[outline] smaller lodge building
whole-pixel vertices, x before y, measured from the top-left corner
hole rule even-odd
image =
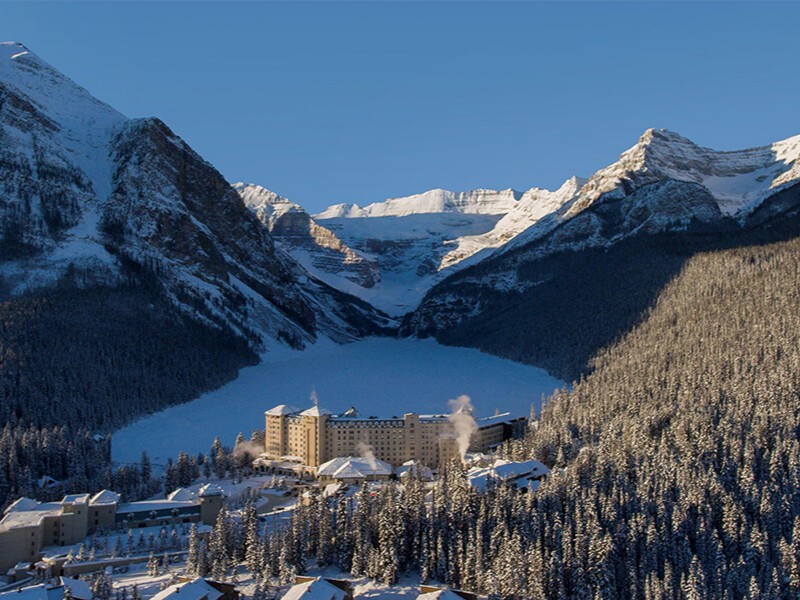
[[[223,490],[215,484],[206,484],[196,494],[187,490],[177,490],[164,500],[122,503],[120,495],[110,490],[104,490],[92,496],[88,494],[75,494],[66,496],[59,502],[40,502],[27,498],[18,499],[6,509],[0,524],[0,574],[4,573],[19,563],[33,563],[38,561],[44,547],[72,545],[82,541],[88,535],[97,531],[138,528],[151,526],[198,522],[213,526],[223,503]]]

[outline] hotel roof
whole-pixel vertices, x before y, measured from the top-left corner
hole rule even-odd
[[[224,490],[218,485],[213,483],[209,483],[204,485],[199,489],[198,494],[201,497],[215,496],[219,496],[224,495]]]
[[[288,415],[300,412],[301,409],[286,404],[282,404],[265,411],[265,415],[278,416]]]
[[[184,502],[192,502],[196,500],[196,493],[188,489],[184,488],[178,488],[167,496],[167,499],[171,501]]]
[[[71,504],[78,503],[83,504],[88,503],[90,496],[89,494],[72,494],[64,497],[61,502],[63,504]]]
[[[61,503],[55,502],[49,503],[37,503],[34,508],[19,509],[7,512],[5,516],[0,522],[0,532],[9,530],[21,527],[34,526],[38,525],[45,516],[54,516],[62,514],[62,507]]]
[[[90,504],[95,505],[99,505],[116,504],[120,502],[121,496],[117,493],[110,490],[104,489],[91,498]]]
[[[332,415],[332,412],[326,409],[322,408],[317,405],[315,405],[299,413],[302,416],[307,416],[318,417],[328,415]]]

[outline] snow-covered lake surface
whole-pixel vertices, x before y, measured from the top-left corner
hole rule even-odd
[[[236,380],[195,400],[147,417],[114,434],[112,446],[113,460],[120,462],[138,461],[145,449],[154,463],[161,464],[181,451],[206,453],[217,435],[225,445],[232,445],[239,431],[249,438],[254,429],[263,428],[263,412],[279,403],[304,408],[311,405],[310,395],[315,391],[321,406],[339,414],[354,405],[362,416],[389,416],[412,412],[425,414],[449,412],[448,401],[462,394],[470,395],[478,416],[491,416],[497,409],[527,416],[532,403],[539,407],[543,396],[565,384],[543,370],[489,355],[476,350],[443,346],[431,340],[401,340],[374,338],[346,345],[319,344],[302,352],[283,350],[266,355],[261,364],[243,369]]]

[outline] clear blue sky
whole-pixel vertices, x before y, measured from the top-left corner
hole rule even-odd
[[[316,211],[336,202],[370,202],[441,186],[449,189],[554,187],[572,174],[586,175],[616,159],[647,127],[667,127],[710,147],[729,149],[758,145],[799,133],[800,67],[797,27],[800,22],[800,4],[794,3],[439,3],[84,3],[0,3],[0,39],[19,41],[128,116],[159,116],[229,179],[257,182]]]

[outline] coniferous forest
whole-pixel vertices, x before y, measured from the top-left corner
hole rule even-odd
[[[695,254],[665,288],[639,325],[596,357],[592,373],[552,397],[524,439],[506,444],[501,454],[514,459],[539,458],[555,472],[535,493],[501,485],[482,493],[470,489],[460,466],[452,465],[427,498],[421,484],[388,485],[375,495],[362,491],[353,498],[316,499],[296,512],[287,528],[253,534],[247,520],[218,526],[228,545],[214,547],[213,535],[197,571],[222,569],[239,559],[286,581],[312,564],[330,564],[389,583],[405,572],[420,572],[424,578],[510,598],[795,598],[800,591],[800,312],[800,239],[774,243]],[[0,475],[6,494],[24,493],[39,473],[79,473],[78,486],[107,480],[108,445],[83,431],[77,436],[47,419],[43,410],[40,422],[7,424],[0,443],[5,463]],[[119,422],[112,413],[88,413],[83,421],[103,428]],[[33,308],[5,312],[5,337]],[[8,377],[5,390],[36,389],[34,383]],[[41,299],[42,306],[58,310],[58,300]],[[142,335],[157,336],[157,331],[142,329]]]
[[[7,299],[0,306],[0,418],[5,425],[0,436],[0,506],[22,495],[53,498],[70,491],[81,492],[99,489],[109,482],[111,432],[136,418],[188,400],[235,377],[240,367],[256,362],[256,357],[243,340],[177,314],[151,286],[130,284],[123,287],[81,289],[67,285],[26,296]],[[37,481],[44,475],[63,483],[43,490]]]
[[[454,12],[450,4],[387,3],[365,9],[358,2],[293,9],[293,3],[203,3],[187,12],[158,3],[73,4],[55,9],[11,1],[1,9],[9,37],[29,36],[42,49],[0,40],[0,530],[0,592],[58,574],[36,552],[51,554],[58,569],[74,560],[101,569],[91,586],[98,600],[127,600],[127,580],[135,600],[175,584],[178,572],[232,582],[246,600],[273,600],[301,574],[354,578],[355,597],[405,596],[419,582],[465,590],[488,600],[800,600],[800,144],[794,99],[800,91],[794,56],[800,3],[669,6],[673,3],[475,3]],[[119,515],[82,512],[72,500],[48,507],[16,499],[50,501],[107,489],[92,505],[116,505]],[[136,573],[147,527],[152,528],[146,587]],[[124,563],[94,564],[96,556],[122,558],[117,547],[132,524]],[[64,545],[85,526],[76,556]],[[540,389],[549,394],[522,423]],[[371,473],[341,453],[371,462]],[[662,127],[676,125],[698,141]]]
[[[332,565],[391,584],[405,571],[420,572],[423,577],[503,598],[526,599],[552,598],[709,599],[795,599],[800,590],[800,239],[773,244],[705,253],[693,257],[666,287],[639,326],[599,356],[593,373],[551,399],[525,439],[508,443],[502,453],[511,459],[538,458],[555,471],[534,493],[501,484],[481,494],[469,488],[462,467],[453,463],[428,496],[418,482],[385,486],[375,494],[365,488],[352,498],[315,499],[295,512],[288,527],[263,533],[253,518],[234,523],[223,514],[206,547],[196,545],[190,567],[199,573],[220,574],[234,561],[246,561],[254,571],[287,581],[313,564]]]

